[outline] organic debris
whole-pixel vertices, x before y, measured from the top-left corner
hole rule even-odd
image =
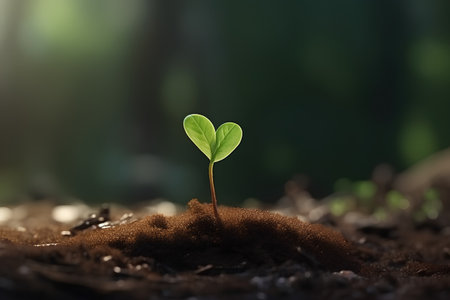
[[[343,227],[345,236],[327,226],[302,222],[296,217],[288,217],[262,210],[225,207],[218,207],[222,222],[215,222],[212,205],[191,200],[185,213],[169,217],[158,214],[135,220],[128,214],[117,220],[106,220],[87,226],[71,235],[58,234],[69,229],[60,226],[38,229],[24,227],[16,228],[0,228],[0,299],[30,298],[37,294],[44,294],[51,299],[123,299],[157,299],[161,298],[180,299],[193,296],[211,299],[274,299],[287,296],[292,298],[323,299],[362,298],[383,299],[387,298],[406,299],[420,298],[427,295],[444,299],[449,295],[450,273],[449,236],[446,228],[408,228],[402,220],[390,227],[358,226]],[[90,216],[89,220],[99,220],[100,214]],[[341,224],[338,219],[332,223]]]

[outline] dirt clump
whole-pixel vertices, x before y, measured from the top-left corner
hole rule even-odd
[[[338,232],[319,224],[309,224],[301,221],[294,217],[287,217],[261,210],[226,207],[220,207],[219,212],[223,223],[217,224],[210,204],[202,204],[193,199],[188,205],[188,210],[180,215],[169,217],[155,214],[132,223],[101,230],[90,230],[82,232],[71,238],[61,241],[60,246],[76,248],[82,247],[87,250],[93,249],[107,253],[112,249],[119,250],[125,257],[147,257],[177,270],[195,269],[202,265],[212,264],[221,268],[231,268],[241,265],[256,266],[269,263],[279,264],[288,260],[308,262],[329,270],[350,269],[358,272],[360,264],[351,257],[352,247]]]

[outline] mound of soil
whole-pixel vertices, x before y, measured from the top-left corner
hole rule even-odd
[[[262,210],[220,207],[221,223],[216,222],[211,205],[191,200],[187,212],[171,217],[154,215],[135,220],[111,221],[106,211],[71,229],[53,225],[42,229],[25,228],[0,228],[0,299],[29,299],[38,295],[46,299],[161,299],[179,299],[194,296],[198,299],[266,299],[284,298],[327,299],[355,298],[368,299],[405,299],[420,298],[426,295],[439,299],[450,299],[450,233],[438,224],[413,229],[405,226],[378,227],[339,226],[345,236],[329,226],[305,223],[294,217],[288,217]]]

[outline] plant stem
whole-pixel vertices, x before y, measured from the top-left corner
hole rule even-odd
[[[218,223],[220,224],[221,222],[220,217],[218,213],[217,204],[216,194],[215,191],[213,175],[213,167],[214,163],[212,160],[209,165],[208,171],[209,177],[210,188],[211,194],[211,198],[213,206],[214,214]]]

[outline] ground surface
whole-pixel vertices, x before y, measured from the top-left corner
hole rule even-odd
[[[0,299],[31,299],[38,295],[47,299],[162,299],[263,299],[407,299],[450,299],[450,224],[447,217],[417,222],[402,214],[388,222],[367,222],[365,218],[344,219],[325,214],[312,225],[297,218],[284,216],[266,211],[221,207],[222,224],[217,224],[210,206],[194,200],[189,203],[187,211],[172,217],[153,215],[145,217],[113,216],[105,208],[76,226],[60,225],[51,220],[26,218],[19,224],[13,222],[0,228]],[[39,213],[40,205],[31,208]]]

